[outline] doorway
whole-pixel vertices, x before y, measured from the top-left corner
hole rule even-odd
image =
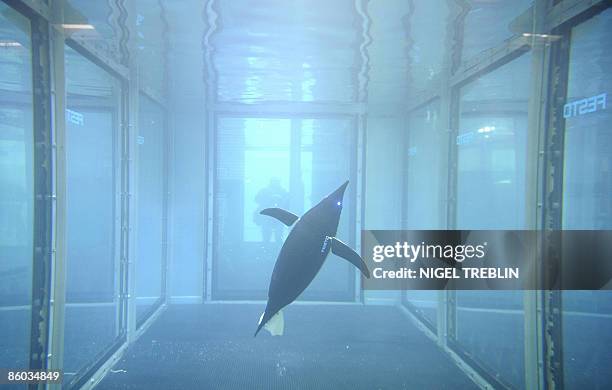
[[[267,298],[267,288],[278,252],[290,229],[274,219],[258,214],[265,207],[282,207],[300,216],[346,180],[352,181],[345,195],[345,205],[340,222],[338,237],[351,245],[355,244],[355,235],[356,197],[357,132],[354,120],[351,116],[306,118],[285,118],[221,116],[216,119],[213,211],[212,300],[262,300]],[[338,261],[330,257],[312,283],[300,298],[306,300],[349,301],[354,299],[355,272],[346,262]]]

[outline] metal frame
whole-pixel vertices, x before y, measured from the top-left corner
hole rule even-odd
[[[214,270],[213,265],[213,253],[214,251],[213,242],[215,226],[213,219],[214,211],[216,207],[214,199],[215,183],[215,174],[216,166],[215,161],[216,135],[216,117],[210,114],[207,119],[207,126],[205,140],[207,148],[206,153],[206,170],[207,177],[206,184],[207,206],[204,212],[206,231],[206,241],[205,266],[203,274],[204,278],[204,300],[208,302],[212,300],[212,296],[213,274]]]
[[[51,9],[47,4],[40,0],[6,0],[5,2],[13,7],[19,7],[20,12],[25,13],[33,13],[44,20],[51,20]]]
[[[81,39],[77,37],[71,37],[67,36],[66,41],[76,50],[80,52],[85,56],[89,58],[100,66],[108,70],[118,78],[126,80],[130,78],[129,69],[112,58],[107,56],[105,52],[101,50],[86,40]]]
[[[137,246],[138,222],[138,148],[137,141],[139,125],[138,117],[139,113],[139,80],[137,66],[133,61],[129,61],[129,82],[125,91],[126,97],[125,105],[126,109],[127,128],[123,130],[125,134],[124,145],[127,154],[125,158],[126,171],[124,172],[126,183],[124,190],[124,216],[123,231],[126,248],[124,261],[127,280],[127,341],[132,343],[137,328],[136,311],[136,300],[135,286],[136,262],[138,258]],[[135,21],[131,20],[128,25],[128,31],[135,31]],[[128,45],[128,51],[133,50],[135,44],[134,39],[130,39]],[[134,10],[135,6],[133,3],[129,10]]]
[[[215,169],[214,153],[216,141],[215,137],[216,121],[216,117],[209,112],[206,119],[205,147],[206,149],[205,157],[206,187],[205,191],[207,198],[203,217],[205,222],[206,250],[204,254],[203,285],[203,299],[208,302],[212,300],[212,275],[214,271],[213,264],[213,234],[214,230],[213,211],[216,206],[214,201]],[[218,29],[218,15],[214,5],[216,0],[207,0],[204,9],[202,17],[205,23],[208,27],[204,34],[203,38],[205,74],[204,79],[206,104],[212,104],[216,101],[217,85],[217,74],[212,57],[214,47],[211,41]]]
[[[532,38],[531,45],[532,58],[531,65],[531,73],[533,80],[529,103],[527,144],[526,183],[525,215],[526,227],[533,230],[540,230],[543,222],[539,219],[540,213],[541,186],[539,184],[543,179],[543,154],[542,149],[545,144],[547,105],[547,96],[549,85],[546,75],[550,66],[550,42]],[[543,388],[545,377],[542,362],[543,329],[541,312],[538,302],[543,292],[536,290],[526,290],[523,294],[524,332],[524,368],[525,376],[524,381],[525,387],[534,389]],[[532,7],[533,11],[533,34],[543,34],[547,32],[546,28],[547,12],[550,7],[550,1],[536,1]],[[534,278],[538,277],[540,271],[537,266],[540,250],[539,246],[535,251],[529,254],[535,267]]]
[[[63,341],[64,335],[65,301],[66,249],[66,181],[65,118],[66,96],[64,70],[64,62],[54,60],[58,58],[64,58],[64,40],[60,31],[50,26],[51,52],[52,78],[53,119],[51,132],[55,149],[52,173],[51,174],[56,196],[56,201],[52,223],[55,251],[55,255],[52,260],[53,278],[51,305],[49,346],[48,367],[52,369],[62,369],[64,349]],[[51,18],[51,23],[61,24],[63,19],[63,3],[55,6]],[[60,385],[49,386],[49,387],[59,389]]]
[[[357,253],[361,253],[361,231],[365,223],[365,201],[366,185],[365,174],[366,142],[367,117],[365,109],[367,106],[369,94],[368,88],[369,84],[370,58],[368,49],[372,42],[371,29],[372,21],[368,12],[368,0],[354,0],[354,7],[356,16],[361,22],[360,28],[361,42],[359,46],[360,67],[357,77],[357,91],[356,96],[358,112],[355,119],[357,132],[357,140],[356,151],[357,149],[356,184],[356,195],[355,199],[356,205],[355,222],[355,249]],[[364,295],[362,291],[362,278],[360,272],[354,272],[354,285],[355,289],[354,294],[354,301],[364,303]]]
[[[163,208],[162,227],[163,231],[162,246],[162,268],[161,272],[162,281],[160,298],[163,305],[167,300],[167,291],[170,250],[171,224],[171,193],[170,188],[171,178],[170,162],[172,157],[173,143],[173,138],[170,131],[169,123],[170,123],[167,109],[162,108],[164,114],[163,133],[163,141],[165,145],[164,153],[163,172],[163,189],[164,193],[163,198]]]
[[[357,135],[357,143],[356,147],[357,153],[356,170],[355,175],[356,179],[356,193],[355,198],[356,208],[354,217],[355,233],[353,238],[355,245],[355,251],[361,254],[361,231],[365,225],[364,221],[365,217],[365,203],[364,198],[366,186],[365,180],[366,132],[366,122],[367,120],[365,115],[358,115],[355,120]],[[356,272],[351,266],[354,276],[354,301],[364,303],[364,295],[362,292],[362,277],[360,272]]]
[[[591,14],[596,13],[610,6],[611,4],[609,0],[565,0],[559,2],[552,7],[546,18],[545,31],[554,31],[568,22],[572,22],[572,20],[585,14]]]
[[[124,121],[123,98],[123,86],[122,84],[118,95],[119,101],[117,124],[119,129],[113,134],[114,141],[113,148],[114,146],[113,156],[115,161],[113,162],[114,176],[114,224],[114,240],[113,244],[114,248],[114,269],[119,271],[114,276],[114,293],[113,302],[116,306],[115,321],[119,325],[117,330],[118,336],[122,335],[125,329],[122,325],[124,316],[123,307],[125,301],[123,292],[122,275],[122,220],[122,214],[123,206],[122,202],[123,170],[123,165],[121,160],[123,155],[123,125]]]
[[[52,173],[53,143],[50,129],[52,112],[51,97],[51,67],[49,61],[49,39],[48,22],[37,13],[32,12],[33,9],[14,2],[7,3],[29,19],[31,27],[33,94],[33,119],[34,197],[34,223],[31,314],[29,364],[30,369],[43,369],[47,368],[48,342],[50,325],[49,318],[51,307],[51,263],[55,250],[53,241],[52,220],[55,203],[55,194],[51,177]]]
[[[366,107],[365,103],[345,103],[331,102],[327,103],[299,102],[274,102],[255,104],[247,104],[236,102],[218,102],[207,106],[209,114],[227,115],[239,113],[246,116],[260,116],[268,113],[283,116],[291,116],[297,113],[301,115],[311,116],[316,115],[362,115],[366,114]]]

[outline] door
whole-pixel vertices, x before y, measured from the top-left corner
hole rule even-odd
[[[277,255],[290,229],[274,219],[258,214],[265,207],[282,207],[300,216],[346,180],[352,181],[345,195],[345,203],[337,237],[351,244],[355,242],[354,224],[356,207],[355,200],[356,134],[354,121],[350,117],[316,118],[271,118],[221,117],[217,119],[215,154],[214,214],[213,218],[212,299],[262,300],[267,298],[267,289]],[[300,298],[312,300],[353,300],[355,271],[344,261],[330,256],[313,282]]]

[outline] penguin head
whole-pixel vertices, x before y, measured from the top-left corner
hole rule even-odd
[[[347,181],[334,191],[324,198],[315,206],[305,214],[302,218],[308,221],[309,223],[317,226],[330,236],[335,236],[337,229],[343,205],[343,199],[345,191],[350,181]]]
[[[337,189],[326,197],[325,199],[329,201],[332,205],[341,210],[342,209],[344,193],[349,183],[349,181],[347,181],[344,183]]]

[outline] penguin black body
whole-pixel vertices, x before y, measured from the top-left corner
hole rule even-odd
[[[286,239],[277,258],[270,282],[266,308],[260,319],[255,335],[283,308],[295,300],[307,287],[312,281],[322,266],[330,251],[355,265],[369,279],[370,273],[362,258],[353,250],[341,241],[335,238],[337,231],[342,208],[344,193],[349,182],[347,181],[336,190],[326,197],[304,214],[301,218],[285,210],[277,208],[264,209],[260,213],[276,218],[288,226],[295,225]],[[275,326],[276,330],[267,328],[274,335],[283,333],[284,322],[280,312],[280,317],[276,322],[281,322]]]

